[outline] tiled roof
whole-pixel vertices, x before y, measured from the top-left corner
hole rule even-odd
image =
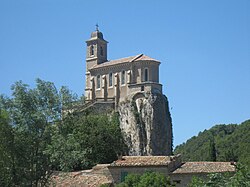
[[[235,172],[235,166],[233,163],[227,162],[187,162],[185,163],[173,172],[174,174],[191,173],[208,173],[225,172]]]
[[[102,184],[110,184],[113,182],[112,181],[109,176],[107,167],[105,166],[106,167],[96,168],[91,170],[87,170],[76,172],[62,172],[54,173],[51,178],[51,185],[49,186],[66,187],[98,187]]]
[[[112,166],[164,166],[168,165],[171,161],[169,156],[123,156],[122,159],[115,161],[110,165]]]
[[[123,58],[109,61],[99,64],[95,65],[92,69],[95,69],[103,67],[111,66],[124,63],[128,63],[140,61],[152,61],[159,62],[159,61],[152,58],[143,54],[139,54],[139,55]]]

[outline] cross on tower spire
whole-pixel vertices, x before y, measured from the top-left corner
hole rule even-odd
[[[96,31],[99,31],[99,27],[98,23],[94,26],[96,26]]]

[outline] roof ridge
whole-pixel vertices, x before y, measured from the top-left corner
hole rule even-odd
[[[131,60],[128,62],[133,62],[134,61],[142,56],[143,56],[142,52],[141,54],[137,55]]]
[[[133,59],[137,57],[139,55],[132,55],[134,56],[129,56],[115,59],[109,60],[103,63],[109,62],[116,61],[118,61],[124,59],[133,58]],[[130,62],[129,60],[128,62]]]
[[[152,61],[159,62],[159,61],[152,58],[141,53],[142,54],[139,54],[135,56],[124,57],[124,58],[110,60],[99,64],[95,64],[92,68],[89,69],[95,69],[108,66],[113,66],[118,64],[127,63],[131,63],[139,61]]]
[[[186,161],[188,162],[184,162],[187,163],[232,163],[229,161]]]
[[[152,158],[161,157],[167,157],[168,158],[172,156],[156,155],[158,156],[147,155],[143,155],[145,156],[123,156],[121,157],[135,158],[136,157],[141,158],[145,157],[143,158],[150,157],[154,157]]]

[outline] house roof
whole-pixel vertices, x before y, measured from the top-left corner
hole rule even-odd
[[[113,66],[118,64],[129,63],[140,61],[152,61],[160,63],[159,62],[159,61],[143,54],[139,54],[139,55],[127,57],[119,59],[109,61],[101,63],[96,65],[92,68],[90,69],[96,69],[109,66]]]
[[[164,166],[168,165],[171,161],[170,162],[171,157],[167,156],[123,156],[122,159],[117,160],[110,164],[110,166]]]
[[[104,175],[86,174],[82,174],[79,172],[73,172],[71,173],[64,173],[66,174],[61,173],[61,174],[57,176],[55,175],[52,176],[52,180],[56,185],[57,186],[76,186],[89,187],[89,186],[93,187],[97,187],[101,185],[102,184],[110,184],[113,182]]]
[[[54,172],[51,177],[52,183],[53,184],[54,184],[57,186],[73,186],[90,187],[97,187],[101,185],[102,184],[111,184],[112,182],[109,175],[105,173],[108,173],[107,165],[103,165],[103,166],[98,165],[93,168],[94,169],[75,172]]]
[[[173,172],[173,174],[193,173],[209,173],[226,172],[235,172],[235,163],[227,162],[186,162]]]

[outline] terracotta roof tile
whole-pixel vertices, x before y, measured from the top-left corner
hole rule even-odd
[[[139,54],[139,55],[127,57],[119,59],[109,61],[99,64],[95,65],[92,69],[95,69],[103,67],[111,66],[124,63],[129,63],[139,61],[152,61],[159,62],[159,61],[152,58],[143,54]]]
[[[174,173],[179,173],[177,174],[186,173],[209,173],[226,172],[235,172],[235,165],[230,163],[231,162],[187,162],[185,163],[173,172]]]
[[[112,182],[112,180],[110,180],[110,175],[109,177],[107,166],[102,166],[104,167],[99,167],[91,170],[87,170],[76,172],[62,172],[54,173],[51,178],[51,186],[55,186],[53,185],[64,187],[97,187],[101,185],[102,184],[111,184]]]
[[[113,166],[165,166],[169,164],[170,162],[170,157],[168,156],[123,156],[122,159],[115,161],[110,165]]]

